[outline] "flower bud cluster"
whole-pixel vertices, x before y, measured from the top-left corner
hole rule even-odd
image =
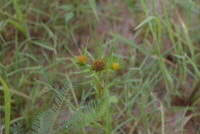
[[[91,65],[91,69],[97,72],[99,72],[105,70],[107,65],[106,61],[103,59],[96,59],[92,61]],[[81,65],[82,66],[86,65],[87,58],[88,57],[84,54],[77,56],[77,64]],[[115,70],[119,69],[120,67],[119,63],[115,62],[112,62],[109,67],[110,69]]]

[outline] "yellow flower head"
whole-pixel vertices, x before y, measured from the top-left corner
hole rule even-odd
[[[106,62],[102,59],[97,59],[93,61],[91,66],[94,71],[98,72],[104,70],[106,66]]]
[[[77,58],[78,63],[80,63],[84,64],[86,62],[87,58],[87,56],[83,54],[81,56],[80,54]]]
[[[119,68],[119,64],[117,62],[113,62],[115,63],[112,63],[111,67],[113,70],[117,70]]]

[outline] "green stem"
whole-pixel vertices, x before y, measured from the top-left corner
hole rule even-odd
[[[98,95],[100,99],[102,96],[102,88],[101,90],[102,86],[101,73],[102,72],[98,72],[98,84],[99,84],[101,85],[97,85]]]
[[[10,124],[10,91],[6,83],[0,75],[0,82],[2,83],[4,90],[4,94],[5,108],[5,124],[6,134],[9,134]]]
[[[110,74],[110,70],[109,69],[106,77],[105,85],[106,83],[107,85],[109,78]]]
[[[108,89],[105,89],[105,98],[106,102],[107,110],[104,117],[105,119],[104,118],[105,122],[105,132],[106,134],[110,134],[111,132],[111,127],[110,123],[111,125],[110,112],[110,105],[109,100],[110,96],[109,91]]]

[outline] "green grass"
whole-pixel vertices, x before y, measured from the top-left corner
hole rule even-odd
[[[189,134],[191,133],[200,134],[200,108],[199,110],[200,101],[199,97],[200,93],[199,85],[200,73],[200,49],[199,44],[200,30],[200,2],[197,0],[191,1],[185,0],[179,1],[167,0],[155,1],[139,0],[141,1],[131,0],[101,1],[87,0],[89,1],[67,0],[52,1],[50,0],[36,1],[16,0],[0,0],[0,7],[0,94],[0,132],[9,134],[9,130],[16,133],[29,133],[33,130],[33,126],[39,127],[41,133],[81,133],[146,134],[168,134],[179,132],[182,134]],[[98,74],[90,69],[91,62],[98,58],[106,59],[107,65],[106,71]],[[86,67],[77,65],[76,57],[81,54],[86,54],[88,58]],[[109,65],[115,61],[119,62],[121,68],[115,71],[109,69]],[[75,83],[70,83],[70,79],[74,79]],[[54,109],[55,105],[63,107]],[[64,87],[65,93],[60,92]],[[69,86],[65,87],[66,81]],[[101,88],[106,89],[104,93]]]

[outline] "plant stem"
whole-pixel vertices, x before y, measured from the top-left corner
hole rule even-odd
[[[99,72],[98,75],[98,84],[97,82],[98,85],[97,86],[98,90],[97,88],[98,92],[98,94],[100,95],[98,95],[101,100],[102,96],[102,83],[101,76],[101,72]]]
[[[105,132],[106,134],[110,134],[111,133],[111,129],[110,122],[111,124],[110,115],[110,105],[109,100],[110,96],[109,91],[108,89],[105,89],[105,95],[106,93],[105,97],[107,108],[107,110],[104,117],[105,119]]]
[[[0,82],[2,83],[4,90],[4,94],[5,108],[5,124],[6,134],[9,134],[10,124],[10,109],[11,111],[10,106],[10,91],[6,83],[0,75]]]

